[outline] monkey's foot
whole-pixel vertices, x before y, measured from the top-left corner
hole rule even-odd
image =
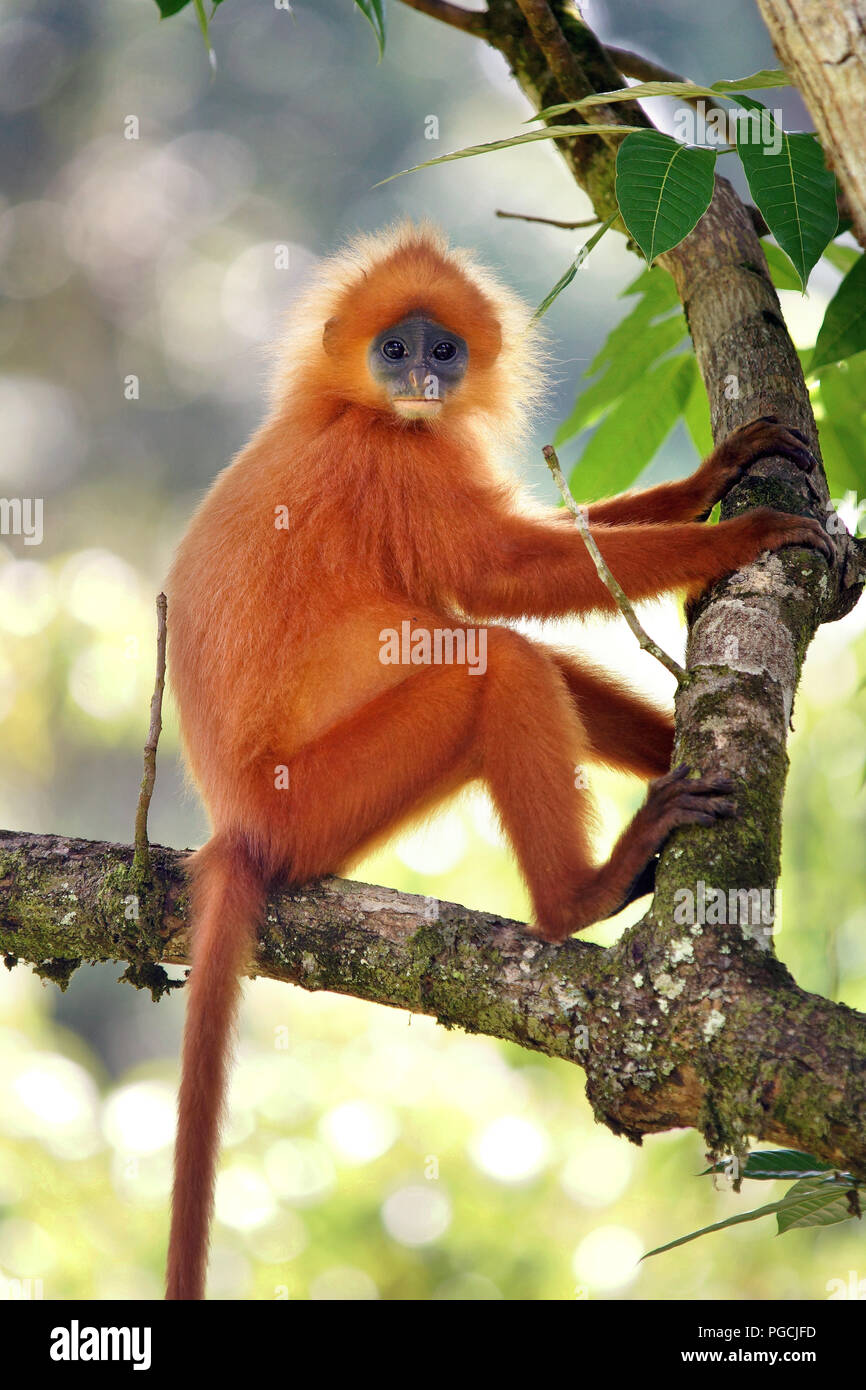
[[[603,920],[615,916],[628,905],[644,896],[651,894],[654,890],[659,859],[657,854],[651,857],[627,891],[623,899]]]
[[[652,890],[658,853],[673,830],[687,824],[711,826],[716,820],[734,815],[736,808],[728,793],[734,789],[731,779],[721,776],[689,778],[689,766],[682,764],[666,775],[650,783],[646,800],[618,841],[607,863],[598,867],[574,894],[567,913],[567,922],[548,920],[532,928],[533,934],[548,942],[561,942],[574,932],[614,915],[630,902]]]

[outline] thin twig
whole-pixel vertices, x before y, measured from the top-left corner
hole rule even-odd
[[[605,50],[612,63],[624,76],[644,82],[656,81],[678,83],[691,81],[644,56],[615,46],[605,45]]]
[[[521,220],[532,223],[539,223],[563,229],[570,230],[580,229],[595,225],[600,221],[599,217],[595,216],[579,221],[563,221],[537,216],[523,214],[496,209],[495,214],[498,218]]]
[[[543,448],[544,457],[568,509],[574,517],[600,578],[610,592],[641,648],[653,656],[682,684],[686,678],[686,671],[649,637],[637,618],[630,602],[621,586],[610,571],[599,550],[589,526],[586,510],[577,504],[563,475],[554,446],[548,445]]]
[[[612,62],[624,76],[644,82],[663,82],[683,84],[692,84],[692,80],[667,69],[651,60],[627,50],[605,45],[605,50]],[[713,111],[726,111],[724,107],[708,104],[709,100],[705,95],[699,94],[693,97],[686,95],[676,99],[685,101],[694,107],[703,100],[705,111],[709,114]]]
[[[144,749],[144,769],[136,812],[134,837],[135,861],[142,866],[149,862],[149,849],[147,829],[148,813],[156,777],[156,753],[162,726],[162,703],[165,681],[167,600],[164,593],[160,593],[156,600],[157,622],[157,656],[155,684],[150,706],[150,725]]]
[[[405,6],[434,18],[450,26],[480,38],[485,38],[488,33],[487,15],[483,12],[468,11],[446,0],[400,0]]]

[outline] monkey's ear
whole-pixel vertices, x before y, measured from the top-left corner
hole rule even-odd
[[[336,317],[331,317],[325,322],[323,330],[322,342],[326,353],[331,356],[335,355],[337,345],[338,331],[340,327],[340,320]]]

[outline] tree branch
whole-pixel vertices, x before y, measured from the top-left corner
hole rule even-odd
[[[608,950],[572,939],[559,947],[543,945],[511,922],[456,906],[334,879],[271,899],[253,967],[259,974],[433,1015],[446,1025],[500,1037],[583,1066],[597,1119],[630,1138],[687,1124],[701,1130],[714,1153],[741,1152],[751,1136],[799,1149],[866,1177],[866,1017],[803,992],[771,952],[769,917],[759,926],[737,905],[740,895],[772,893],[778,869],[786,732],[803,653],[819,623],[844,611],[856,600],[859,569],[833,575],[815,553],[789,550],[766,558],[716,587],[693,611],[688,654],[691,679],[677,698],[677,759],[734,777],[740,811],[735,821],[677,830],[662,853],[652,911]],[[146,873],[129,847],[0,831],[0,946],[10,967],[21,959],[63,986],[81,961],[129,961],[124,978],[159,995],[171,986],[161,965],[188,962],[187,897],[180,853],[151,845]],[[717,440],[751,417],[771,413],[802,430],[816,453],[817,435],[803,379],[749,215],[725,180],[717,179],[712,204],[690,237],[665,258],[687,313]],[[523,11],[544,20],[538,0],[494,0],[478,20],[437,0],[403,0],[412,7],[487,38],[503,53],[535,110],[576,97],[562,89]],[[764,458],[725,500],[727,514],[755,503],[819,512],[826,484],[816,505],[793,464]],[[619,84],[610,57],[562,0],[544,5],[576,59],[561,70],[593,92]],[[594,136],[556,145],[602,222],[614,212],[613,151]],[[618,122],[648,123],[635,103],[615,107]],[[710,893],[714,917],[697,907]]]
[[[629,1134],[683,1122],[699,1126],[713,1150],[741,1152],[750,1133],[814,1152],[839,1145],[833,1163],[862,1163],[862,1096],[841,1053],[829,1058],[823,1028],[839,1007],[802,995],[771,953],[771,927],[764,927],[759,951],[752,928],[724,913],[705,927],[692,916],[683,928],[682,907],[706,890],[726,904],[739,893],[773,894],[780,863],[781,807],[787,769],[786,740],[793,698],[806,650],[818,626],[851,610],[862,588],[862,566],[850,537],[837,537],[840,562],[831,573],[816,554],[794,549],[767,556],[717,585],[690,609],[688,679],[676,698],[676,760],[732,777],[739,815],[710,828],[688,827],[675,832],[661,853],[652,911],[601,959],[596,985],[585,992],[597,1030],[587,1064],[588,1090],[599,1119]],[[750,419],[770,413],[804,433],[817,456],[817,431],[797,354],[786,329],[753,220],[727,180],[717,177],[710,207],[685,242],[663,257],[683,304],[707,393],[716,443]],[[501,52],[535,111],[622,85],[611,56],[565,0],[488,0],[487,41]],[[830,499],[823,474],[816,476],[813,496],[794,465],[777,457],[758,461],[722,504],[724,517],[760,504],[825,518]],[[599,138],[556,140],[559,153],[602,222],[616,211],[614,151]],[[637,103],[622,103],[604,113],[609,123],[651,124]],[[835,1087],[854,1102],[844,1138],[839,1133]],[[623,1083],[625,1036],[637,1077],[648,1064],[647,1089],[639,1079]],[[642,1011],[649,981],[662,1019]],[[854,1052],[862,1069],[862,1020],[857,1019]],[[556,119],[580,123],[577,112]]]
[[[405,6],[438,20],[447,25],[479,38],[485,38],[488,32],[485,13],[465,10],[447,0],[400,0]]]
[[[610,45],[604,45],[605,51],[612,63],[623,76],[643,82],[657,81],[668,82],[683,82],[688,80],[650,59],[629,50]]]
[[[435,1017],[441,1024],[504,1039],[584,1067],[598,1119],[632,1139],[676,1127],[696,1126],[722,1148],[732,1128],[866,1174],[866,1016],[803,992],[770,953],[735,933],[740,946],[725,957],[716,952],[720,929],[704,930],[699,923],[661,941],[630,930],[610,950],[576,940],[550,947],[529,936],[520,924],[456,905],[330,877],[302,890],[272,896],[251,973],[314,990],[329,990]],[[160,995],[169,986],[161,966],[189,963],[189,920],[181,852],[151,845],[153,896],[139,901],[133,847],[67,838],[0,831],[0,946],[10,967],[21,959],[63,987],[81,961],[130,961],[125,978]]]
[[[862,4],[852,4],[850,0],[758,0],[758,5],[779,58],[799,90],[812,117],[830,167],[835,170],[844,198],[844,211],[852,220],[855,237],[866,248],[866,162],[863,157],[863,133],[866,128],[866,26]]]

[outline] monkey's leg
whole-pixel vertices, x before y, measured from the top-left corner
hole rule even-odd
[[[239,794],[245,810],[240,822],[251,828],[259,853],[273,876],[298,884],[346,868],[407,820],[422,814],[480,772],[473,762],[473,749],[484,678],[470,676],[465,666],[429,666],[383,692],[296,753],[287,764],[287,777],[274,776],[283,761],[278,752],[260,759],[248,772]]]
[[[590,757],[619,770],[628,771],[648,780],[661,776],[670,769],[673,746],[673,721],[671,716],[658,709],[607,674],[564,653],[553,652],[554,657],[565,679],[591,743]]]
[[[526,879],[535,911],[537,935],[555,942],[618,911],[639,892],[650,891],[650,863],[675,826],[690,823],[710,824],[719,816],[733,814],[734,804],[724,796],[732,787],[726,779],[685,780],[688,769],[681,768],[651,784],[646,802],[620,837],[607,863],[593,865],[588,833],[593,817],[592,802],[577,769],[593,756],[592,734],[583,721],[557,657],[508,629],[494,629],[498,641],[491,642],[481,734],[483,749],[483,772]]]
[[[529,887],[537,921],[551,927],[565,925],[565,934],[592,919],[572,922],[574,888],[592,872],[588,830],[592,812],[589,794],[575,784],[575,767],[588,756],[588,742],[558,665],[544,649],[508,629],[487,628],[485,674],[471,674],[467,666],[431,666],[381,694],[298,753],[288,764],[288,784],[283,791],[274,787],[274,769],[282,761],[276,756],[261,759],[246,789],[245,826],[255,826],[275,873],[299,883],[345,866],[403,822],[473,777],[486,780]],[[628,863],[622,883],[614,885],[611,904],[619,901],[636,875]]]
[[[575,784],[575,770],[591,756],[591,744],[557,662],[542,648],[509,629],[487,629],[487,670],[475,676],[464,666],[431,666],[374,699],[299,753],[288,764],[288,787],[275,789],[273,771],[280,758],[262,759],[247,790],[244,824],[251,827],[273,872],[297,883],[337,870],[411,815],[427,808],[462,782],[480,776],[486,780],[526,880],[540,934],[555,941],[618,910],[673,826],[696,821],[705,824],[733,809],[717,795],[727,784],[705,782],[654,784],[649,799],[622,837],[607,865],[593,866],[589,838],[592,804],[587,790]]]

